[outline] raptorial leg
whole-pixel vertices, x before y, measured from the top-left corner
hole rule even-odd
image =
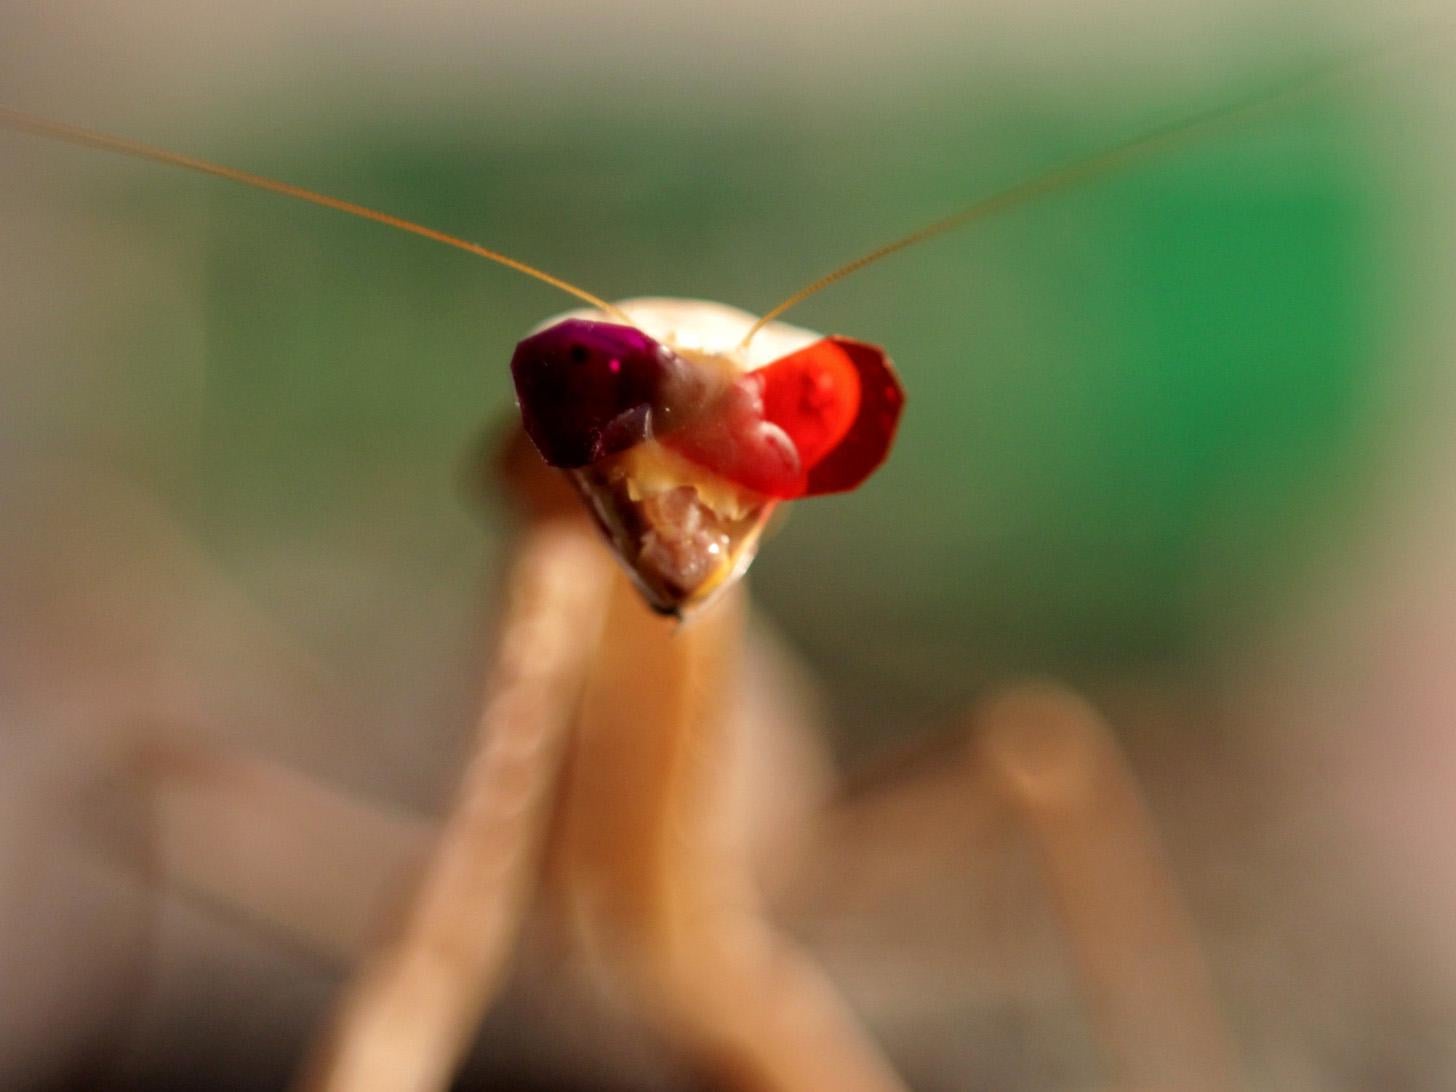
[[[303,1087],[321,1092],[425,1092],[446,1087],[498,983],[525,905],[536,887],[562,750],[588,659],[600,628],[610,562],[583,524],[549,520],[527,533],[510,579],[510,597],[472,753],[449,814],[393,929],[367,959],[346,994],[304,1075]]]

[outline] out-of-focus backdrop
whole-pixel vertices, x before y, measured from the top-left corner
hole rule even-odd
[[[1446,1088],[1456,1083],[1456,583],[1456,390],[1453,37],[1141,165],[896,257],[807,302],[794,321],[887,346],[905,378],[910,403],[892,462],[856,495],[799,505],[753,567],[755,599],[820,682],[831,748],[849,772],[911,743],[961,731],[958,713],[999,680],[1040,673],[1075,683],[1108,713],[1159,823],[1252,1085],[1267,1088]],[[94,861],[145,857],[145,817],[107,771],[137,725],[256,752],[399,812],[437,813],[464,750],[509,524],[497,499],[474,488],[467,457],[512,411],[506,361],[522,332],[570,303],[539,284],[420,240],[217,182],[4,132],[0,150],[0,967],[0,1086],[263,1087],[279,1083],[330,995],[334,972],[212,909],[176,901],[158,921],[144,885]],[[606,295],[689,294],[762,310],[838,262],[1022,177],[1396,38],[1418,13],[1260,3],[667,5],[461,3],[272,5],[61,3],[0,13],[0,101],[274,175],[487,243]],[[897,935],[893,910],[835,949],[833,928],[819,937],[832,970],[917,1088],[1072,1087],[1085,1080],[1059,1014],[976,989],[974,963],[937,973],[960,919],[996,896],[919,877],[908,897],[944,914],[934,939]],[[515,1047],[511,1073],[532,1075],[531,1050]]]

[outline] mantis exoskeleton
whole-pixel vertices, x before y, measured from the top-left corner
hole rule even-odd
[[[560,855],[543,865],[544,830],[564,737],[512,745],[501,726],[564,733],[567,711],[546,699],[575,689],[568,680],[587,671],[586,720],[632,705],[614,690],[628,670],[607,658],[585,668],[597,618],[634,637],[609,651],[662,649],[663,657],[683,657],[682,673],[708,672],[731,645],[731,603],[670,640],[670,625],[631,615],[630,594],[618,588],[611,608],[602,607],[609,575],[578,549],[580,532],[553,527],[532,535],[523,550],[519,640],[507,622],[507,643],[529,649],[521,660],[506,660],[496,697],[484,717],[492,739],[483,741],[480,794],[468,787],[461,797],[459,839],[446,838],[409,911],[400,945],[383,949],[346,1008],[313,1074],[321,1086],[360,1087],[399,1066],[420,1087],[441,1079],[468,1036],[533,877],[551,866],[571,883],[595,879],[607,886],[606,915],[588,923],[598,931],[606,921],[631,933],[627,949],[643,955],[637,987],[687,1042],[698,1045],[706,1064],[736,1076],[745,1086],[802,1087],[808,1078],[792,1066],[808,1062],[840,1075],[826,1080],[834,1086],[894,1087],[893,1079],[855,1032],[813,974],[789,956],[791,995],[804,998],[810,1021],[823,1020],[825,1048],[804,1048],[802,1033],[753,1005],[752,976],[735,985],[734,974],[745,965],[707,949],[690,948],[704,963],[681,959],[685,922],[712,925],[702,935],[713,940],[742,926],[743,951],[772,950],[777,940],[754,934],[762,919],[742,909],[743,893],[713,894],[741,914],[719,922],[700,905],[705,893],[692,887],[709,876],[698,846],[686,862],[669,852],[645,862],[636,858],[648,848],[634,837],[670,832],[664,816],[697,807],[689,759],[701,725],[686,684],[631,692],[648,707],[637,720],[666,729],[650,784],[661,789],[657,808],[647,808],[600,857],[586,855],[620,797],[582,780],[593,766],[571,765]],[[430,943],[449,934],[450,916],[469,912],[469,892],[481,891],[495,923],[463,941],[479,950],[452,956],[441,980],[468,968],[435,1009],[404,990],[419,982],[410,960],[430,956]],[[1076,181],[1154,146],[1145,142],[1032,183],[990,203],[990,209]],[[431,881],[451,878],[457,852],[467,873],[490,866],[482,882],[467,882],[462,900],[440,902]],[[559,658],[559,678],[547,669],[557,658],[551,636],[564,617],[572,622]],[[504,834],[514,863],[475,852]],[[502,812],[475,828],[470,809],[480,803]],[[605,726],[645,745],[630,723]],[[714,882],[734,881],[732,868],[712,871]],[[655,752],[645,746],[630,757],[650,764]],[[587,806],[598,808],[584,817],[572,814],[573,801]],[[585,730],[576,745],[589,750],[595,737]],[[523,678],[533,663],[546,673],[539,679]],[[500,790],[521,778],[518,798]],[[560,570],[571,571],[566,587],[556,587]],[[422,989],[438,985],[427,966]],[[374,1050],[387,1051],[388,1066],[375,1061]],[[957,214],[944,227],[968,219]]]

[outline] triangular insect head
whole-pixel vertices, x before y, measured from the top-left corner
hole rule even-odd
[[[855,489],[883,462],[892,444],[904,401],[903,387],[883,349],[843,337],[825,337],[777,322],[757,328],[753,316],[720,304],[695,300],[641,299],[613,305],[632,325],[612,321],[602,312],[576,312],[551,321],[518,343],[511,368],[526,432],[548,464],[566,470],[653,609],[674,615],[702,605],[740,576],[752,560],[766,518],[778,502]]]

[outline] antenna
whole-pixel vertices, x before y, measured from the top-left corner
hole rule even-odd
[[[1228,126],[1288,105],[1347,75],[1371,54],[1339,59],[1251,99],[1207,111],[1137,137],[1092,155],[1071,161],[977,201],[941,219],[865,253],[799,289],[758,318],[741,343],[745,347],[762,328],[813,295],[888,256],[950,232],[1089,181],[1106,176]],[[1384,60],[1389,50],[1382,50],[1372,56]]]
[[[99,149],[209,175],[374,222],[476,255],[550,285],[632,325],[632,320],[618,307],[558,277],[492,249],[393,215],[287,183],[127,139],[58,122],[0,105],[0,126],[81,146]]]

